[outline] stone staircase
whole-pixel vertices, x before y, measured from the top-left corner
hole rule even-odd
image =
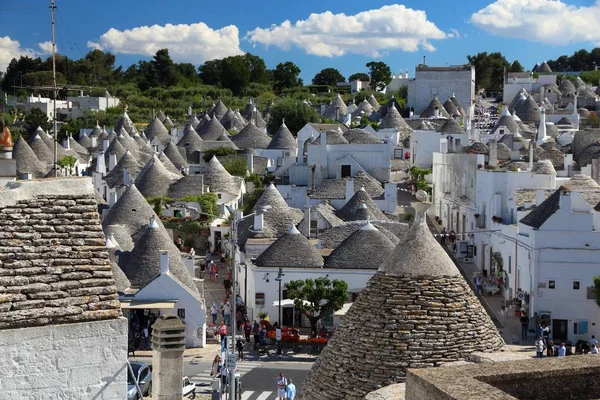
[[[210,314],[210,310],[213,303],[219,305],[224,298],[225,292],[222,283],[228,273],[227,268],[225,267],[219,267],[218,281],[214,282],[209,281],[210,275],[207,270],[204,275],[204,280],[200,281],[199,279],[200,275],[200,264],[205,262],[205,255],[200,255],[196,263],[197,266],[196,271],[196,281],[198,285],[202,285],[202,291],[207,312],[207,323],[212,323],[212,317]],[[216,338],[207,338],[207,343],[213,343],[218,344],[219,340]],[[223,317],[219,314],[217,321],[217,325],[219,324]],[[219,256],[213,256],[214,261]],[[220,266],[220,260],[216,264]]]

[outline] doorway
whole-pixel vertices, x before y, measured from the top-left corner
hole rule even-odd
[[[487,244],[486,244],[482,242],[481,247],[482,250],[480,254],[481,254],[481,271],[485,270],[486,256],[485,258],[487,248]]]
[[[351,175],[351,165],[341,165],[341,178],[350,177]]]
[[[568,320],[560,319],[552,319],[552,336],[555,343],[559,341],[568,341]]]

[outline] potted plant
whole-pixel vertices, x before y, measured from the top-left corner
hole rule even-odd
[[[480,214],[479,213],[475,213],[474,216],[475,218],[479,218],[480,216]]]

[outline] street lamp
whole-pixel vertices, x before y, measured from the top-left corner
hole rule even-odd
[[[282,268],[280,266],[277,277],[275,279],[279,284],[279,298],[278,321],[278,325],[281,330],[282,316],[282,304],[281,306],[282,298],[282,293],[281,288],[283,277],[286,275],[282,272]]]

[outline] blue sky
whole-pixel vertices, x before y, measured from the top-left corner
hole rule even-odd
[[[301,77],[307,82],[322,68],[335,67],[346,76],[356,72],[366,72],[365,64],[372,60],[382,60],[389,65],[394,73],[408,69],[411,77],[415,67],[427,55],[427,65],[452,65],[466,63],[468,54],[501,51],[510,62],[517,59],[527,68],[546,59],[553,59],[563,54],[569,55],[581,48],[591,49],[600,43],[600,1],[590,0],[470,0],[461,2],[408,0],[398,3],[377,0],[365,1],[349,0],[343,1],[317,0],[289,1],[283,0],[210,2],[186,0],[155,1],[151,0],[57,0],[57,42],[59,53],[78,59],[95,47],[116,54],[118,63],[126,67],[140,59],[148,59],[160,48],[167,47],[175,61],[199,64],[208,59],[249,52],[261,56],[272,69],[278,62],[293,61],[302,69]],[[0,70],[4,70],[11,58],[23,54],[47,56],[51,38],[49,0],[1,0],[0,5]]]

